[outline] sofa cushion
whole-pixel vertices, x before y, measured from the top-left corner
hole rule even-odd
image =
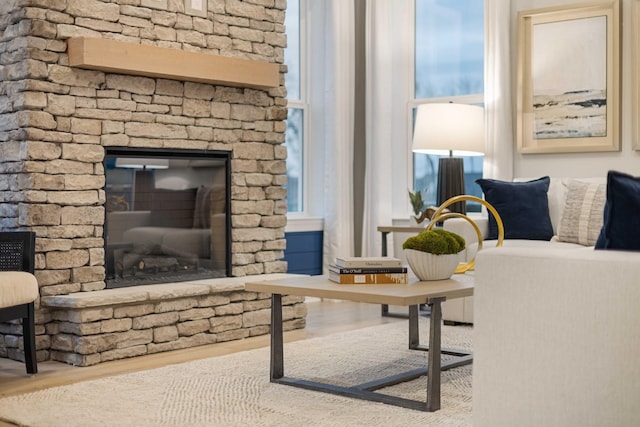
[[[549,214],[554,232],[554,236],[558,234],[560,224],[567,192],[566,182],[572,180],[589,183],[602,184],[606,185],[606,175],[594,177],[582,177],[578,178],[572,177],[550,177],[550,182],[548,192],[547,194],[548,198]],[[530,181],[537,178],[535,177],[516,177],[513,182],[519,182]]]
[[[164,231],[162,242],[162,250],[164,255],[169,255],[184,258],[197,258],[206,259],[210,258],[210,231],[207,229],[190,229],[168,228]]]
[[[536,240],[522,239],[506,239],[501,246],[506,248],[515,247],[534,248],[567,249],[585,249],[592,250],[592,248],[586,248],[585,246],[574,243],[562,242],[554,238],[549,241]],[[478,242],[474,242],[467,245],[466,259],[468,260],[474,258],[478,252]],[[482,250],[496,247],[497,240],[484,240],[483,243]]]
[[[29,303],[35,301],[39,296],[39,291],[38,282],[35,276],[31,273],[19,271],[0,271],[0,308],[9,307]]]
[[[535,180],[524,182],[509,182],[490,179],[480,179],[476,180],[482,189],[487,202],[493,206],[501,217],[504,227],[505,239],[549,240],[553,237],[553,230],[550,218],[547,193],[551,179],[547,176]],[[489,214],[489,230],[488,239],[498,239],[497,224],[493,215]]]
[[[152,194],[151,217],[151,226],[192,228],[193,223],[194,209],[197,189],[194,188],[180,190],[162,189],[154,189]]]
[[[603,226],[599,237],[595,245],[597,249],[640,250],[640,217],[638,213],[640,209],[640,178],[614,171],[609,171],[607,179],[606,205],[605,203]]]
[[[598,238],[603,224],[603,214],[606,197],[606,185],[602,184],[588,183],[575,180],[569,180],[564,183],[566,187],[566,195],[563,212],[558,230],[558,239],[563,242],[576,243],[587,246],[593,246]]]

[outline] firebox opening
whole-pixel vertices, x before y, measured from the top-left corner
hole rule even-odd
[[[105,263],[107,288],[192,280],[230,276],[230,153],[222,151],[213,152],[178,150],[107,148],[105,160],[106,192],[105,217]]]

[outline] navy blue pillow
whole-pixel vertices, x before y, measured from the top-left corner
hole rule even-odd
[[[485,200],[493,206],[501,217],[504,227],[505,239],[550,240],[553,236],[553,230],[549,214],[548,199],[547,194],[550,180],[549,176],[526,182],[510,182],[488,179],[480,179],[476,180],[482,189]],[[489,232],[488,239],[498,239],[497,224],[493,215],[489,213]]]
[[[640,250],[640,177],[634,177],[630,175],[614,171],[609,171],[607,177],[607,191],[606,202],[604,210],[603,225],[595,247],[597,249]]]

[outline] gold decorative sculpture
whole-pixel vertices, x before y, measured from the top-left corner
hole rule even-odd
[[[431,220],[438,209],[438,208],[434,206],[431,206],[427,208],[418,216],[414,216],[415,219],[418,224],[420,224],[426,219],[427,219]],[[450,211],[449,209],[445,209],[440,212],[443,214],[449,213]]]
[[[463,201],[473,201],[479,203],[487,208],[495,218],[498,230],[498,239],[496,247],[502,246],[504,238],[504,226],[501,217],[493,206],[484,200],[475,196],[467,195],[458,195],[447,200],[432,214],[430,223],[426,226],[426,230],[430,230],[439,222],[455,217],[464,219],[471,224],[476,232],[478,240],[478,250],[482,250],[483,241],[483,237],[479,228],[475,222],[467,216],[463,214],[455,212],[445,212],[447,206]],[[467,263],[461,263],[454,273],[462,273],[474,269],[475,265],[475,257]]]

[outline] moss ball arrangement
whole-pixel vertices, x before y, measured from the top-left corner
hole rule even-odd
[[[455,233],[442,229],[430,229],[422,232],[405,240],[403,244],[403,249],[411,249],[436,255],[456,254],[465,249],[465,241],[463,237]]]
[[[403,247],[408,262],[412,270],[420,280],[441,280],[450,278],[455,271],[460,261],[460,252],[465,249],[465,242],[464,238],[457,234],[443,229],[432,229],[423,231],[417,235],[404,240]]]

